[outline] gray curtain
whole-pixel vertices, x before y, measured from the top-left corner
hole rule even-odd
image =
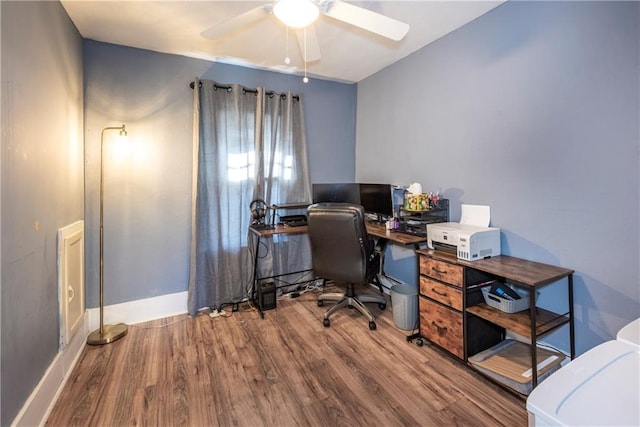
[[[248,232],[251,220],[249,206],[252,200],[260,198],[270,204],[310,201],[310,190],[302,98],[269,92],[262,88],[250,89],[237,85],[223,85],[207,80],[194,82],[194,173],[191,262],[188,298],[188,308],[191,316],[206,308],[219,308],[226,304],[241,302],[250,296],[253,273],[253,256],[259,256],[259,277],[310,268],[310,254],[306,235],[262,240],[256,255],[254,236]]]

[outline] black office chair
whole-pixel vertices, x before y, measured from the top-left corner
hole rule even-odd
[[[324,293],[319,296],[317,302],[318,306],[323,306],[325,301],[333,301],[337,302],[324,315],[323,323],[326,328],[330,326],[329,316],[337,310],[346,306],[354,308],[367,318],[371,330],[377,329],[374,317],[364,304],[374,302],[382,309],[386,309],[386,302],[382,290],[382,286],[377,276],[380,263],[380,255],[375,249],[375,244],[367,235],[363,206],[345,203],[319,203],[308,206],[308,232],[311,249],[313,270],[316,277],[323,279],[323,284],[327,279],[346,286],[345,293]],[[356,296],[355,285],[367,285],[372,283],[378,286],[381,295],[361,294]]]

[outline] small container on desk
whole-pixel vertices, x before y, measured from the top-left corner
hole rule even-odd
[[[513,289],[521,298],[510,300],[494,294],[490,292],[490,287],[482,287],[482,293],[486,304],[490,306],[506,313],[515,313],[529,309],[529,293],[518,289]]]
[[[440,198],[435,203],[421,196],[429,196],[424,194],[416,195],[405,194],[405,204],[400,207],[398,216],[399,220],[399,231],[406,232],[426,237],[426,228],[427,224],[432,223],[445,222],[449,221],[449,200]]]

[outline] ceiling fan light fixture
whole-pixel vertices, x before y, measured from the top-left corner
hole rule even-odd
[[[294,28],[302,28],[306,27],[315,21],[319,15],[319,10],[317,5],[312,0],[278,0],[273,7],[273,12],[279,20],[289,27]]]

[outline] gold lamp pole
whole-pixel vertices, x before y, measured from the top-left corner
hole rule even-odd
[[[104,325],[104,264],[103,260],[104,246],[103,208],[104,190],[104,171],[103,164],[104,152],[103,148],[104,144],[104,133],[108,130],[119,130],[122,137],[127,136],[124,123],[121,127],[107,127],[102,130],[101,137],[100,185],[100,275],[99,282],[100,324],[100,328],[90,333],[87,339],[88,345],[101,345],[110,343],[123,337],[128,332],[128,326],[123,323],[112,325]]]

